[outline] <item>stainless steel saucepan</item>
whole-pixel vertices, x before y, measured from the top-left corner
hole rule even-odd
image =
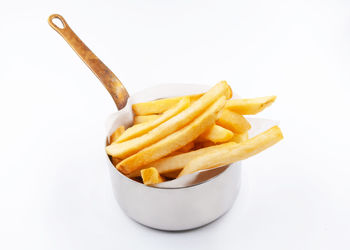
[[[106,154],[107,164],[110,174],[114,196],[122,209],[132,219],[146,226],[162,230],[176,231],[196,228],[207,224],[217,219],[230,209],[237,197],[239,191],[241,174],[241,166],[240,162],[216,169],[194,174],[177,181],[154,186],[147,186],[128,178],[117,170]],[[132,121],[133,115],[131,107],[132,103],[147,101],[161,98],[198,93],[208,90],[209,86],[203,85],[181,84],[166,84],[147,89],[130,97],[126,89],[113,73],[78,37],[72,30],[62,16],[56,14],[49,16],[49,25],[62,36],[101,81],[111,95],[119,110],[108,119],[107,126],[107,142],[109,136],[115,128],[121,125],[130,126]],[[62,22],[62,29],[54,23],[54,18]]]

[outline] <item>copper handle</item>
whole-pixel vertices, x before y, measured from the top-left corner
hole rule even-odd
[[[48,22],[51,27],[61,35],[72,48],[79,56],[90,69],[98,78],[102,83],[108,91],[112,97],[119,110],[123,108],[126,104],[129,96],[127,91],[123,85],[120,81],[108,67],[86,46],[72,30],[62,16],[57,14],[53,14],[48,18]],[[53,21],[55,19],[60,20],[63,26],[62,28],[58,27]]]

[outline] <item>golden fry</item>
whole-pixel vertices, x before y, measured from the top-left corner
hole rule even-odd
[[[121,163],[121,160],[115,157],[111,157],[112,159],[111,160],[113,165],[116,166],[120,161]]]
[[[189,143],[194,140],[208,128],[214,124],[218,113],[222,109],[226,102],[226,97],[222,96],[203,113],[188,125],[154,144],[125,159],[117,165],[117,169],[125,174],[129,174],[134,171],[140,169],[144,166],[165,156],[175,151]]]
[[[167,155],[168,156],[173,156],[178,155],[183,153],[181,152],[177,150],[178,151],[175,151]]]
[[[248,132],[245,132],[241,134],[234,134],[230,141],[232,141],[238,143],[244,142],[244,141],[248,140]]]
[[[164,182],[164,178],[160,176],[158,172],[155,168],[151,167],[152,168],[149,168],[141,170],[141,176],[144,184],[147,185],[157,184],[163,182]]]
[[[218,150],[205,154],[198,156],[194,159],[186,164],[186,165],[180,173],[179,176],[180,177],[184,175],[193,173],[197,171],[223,166],[242,160],[261,152],[279,141],[283,138],[282,132],[278,126],[274,126],[268,130],[242,143],[232,146],[223,147]]]
[[[195,147],[196,151],[198,149],[209,147],[216,145],[214,142],[210,141],[197,141],[196,139],[195,143]]]
[[[160,117],[160,115],[144,115],[140,116],[135,116],[134,119],[134,125],[137,124],[145,123],[146,122],[153,121]]]
[[[196,94],[198,95],[193,95],[180,97],[166,98],[148,102],[142,103],[137,103],[132,105],[132,108],[135,115],[138,116],[143,115],[141,116],[163,113],[177,104],[183,97],[187,97],[190,98],[191,103],[192,102],[200,98],[203,94]]]
[[[110,144],[111,144],[117,140],[121,135],[122,134],[124,133],[125,129],[125,127],[123,126],[121,126],[117,128],[110,137]]]
[[[212,127],[208,129],[202,134],[201,134],[197,140],[198,141],[211,141],[215,143],[220,143],[229,141],[233,136],[233,132],[218,125],[213,125]]]
[[[228,98],[233,94],[228,84],[224,80],[213,87],[189,107],[177,115],[171,118],[157,127],[145,134],[139,137],[123,142],[119,143],[115,143],[106,147],[106,152],[110,155],[123,159],[162,139],[167,136],[179,130],[192,121],[201,114],[213,103],[219,98],[224,95]]]
[[[253,115],[258,113],[265,109],[265,108],[269,106],[275,101],[276,97],[277,96],[269,96],[265,97],[261,97],[248,99],[233,99],[228,101],[225,107],[226,108],[242,115]]]
[[[243,133],[247,131],[251,128],[251,126],[247,120],[241,115],[225,108],[226,109],[223,109],[216,122],[219,125],[225,128],[230,130],[235,133]]]
[[[140,136],[145,134],[161,124],[166,121],[178,114],[182,111],[189,107],[190,103],[190,98],[188,97],[184,97],[172,108],[168,110],[163,114],[153,121],[152,121],[145,123],[136,125],[138,126],[133,126],[127,129],[117,140],[118,143],[126,141]]]
[[[168,173],[176,171],[180,171],[186,164],[198,156],[207,154],[213,151],[219,150],[220,148],[225,147],[231,146],[237,144],[234,142],[229,142],[227,143],[221,144],[204,148],[203,148],[174,156],[167,157],[153,162],[145,166],[144,167],[144,168],[155,167],[158,171],[160,174],[165,175]],[[140,172],[141,171],[137,170],[128,175],[130,177],[135,177],[140,176]]]
[[[176,151],[179,152],[184,153],[188,152],[193,148],[194,148],[195,145],[193,141],[191,141],[191,142],[187,144],[181,148]]]
[[[117,128],[110,137],[110,144],[114,142],[124,133],[125,129],[125,127],[123,126],[121,126]],[[121,160],[115,157],[111,157],[111,160],[114,166],[116,166]]]
[[[187,144],[181,148],[169,154],[168,156],[173,156],[184,153],[188,152],[195,147],[195,143],[193,142],[191,142]]]

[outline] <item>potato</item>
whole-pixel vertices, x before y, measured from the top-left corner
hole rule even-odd
[[[247,120],[241,115],[227,109],[223,109],[216,122],[216,124],[217,124],[235,133],[239,133],[239,134],[243,133],[247,131],[251,128],[251,126]]]
[[[233,142],[229,142],[227,143],[221,144],[203,148],[185,153],[179,154],[175,156],[169,156],[165,158],[160,159],[149,164],[143,167],[144,168],[155,167],[161,175],[166,175],[171,172],[183,170],[181,169],[189,162],[197,157],[197,156],[202,155],[218,150],[223,147],[226,147],[230,145],[235,145],[237,144]],[[137,170],[128,175],[128,177],[135,177],[140,176],[140,172],[141,171]]]
[[[164,181],[164,178],[159,175],[158,171],[154,168],[150,167],[152,168],[149,168],[141,170],[141,176],[144,184],[147,185],[151,185],[160,183]]]
[[[248,132],[243,132],[245,133],[237,134],[237,133],[233,135],[233,136],[230,141],[237,142],[235,143],[240,143],[245,141],[248,140]]]
[[[265,109],[265,108],[269,106],[275,101],[276,97],[277,96],[268,96],[266,97],[262,97],[247,99],[233,99],[228,101],[226,105],[226,108],[239,114],[244,115],[253,115],[258,113]]]
[[[123,142],[114,144],[114,143],[106,147],[107,154],[123,159],[134,154],[139,151],[148,146],[155,143],[165,137],[177,131],[182,128],[204,112],[211,104],[218,100],[221,96],[225,96],[228,98],[233,94],[229,86],[226,82],[220,82],[213,87],[206,93],[189,107],[177,115],[173,117],[147,133],[139,137]]]
[[[202,134],[201,134],[197,140],[198,142],[205,141],[210,141],[216,143],[220,143],[229,141],[233,136],[233,132],[218,125],[214,125],[208,129]]]
[[[180,113],[182,111],[189,107],[190,103],[190,98],[188,97],[183,97],[174,107],[168,110],[163,114],[161,115],[156,119],[152,121],[146,123],[140,124],[138,124],[127,129],[117,140],[118,143],[126,141],[140,136],[145,134],[166,121]]]
[[[140,103],[133,104],[132,107],[133,111],[136,116],[141,116],[157,114],[163,113],[171,108],[177,104],[183,97],[187,97],[190,98],[191,103],[192,102],[200,98],[203,94],[196,94],[198,95],[193,95],[180,97],[168,98],[161,99],[148,102]]]
[[[153,121],[160,117],[160,115],[142,115],[138,116],[135,116],[134,119],[134,125],[137,124],[145,123],[146,122]]]
[[[125,132],[125,127],[123,126],[121,126],[117,128],[110,137],[110,144],[114,143],[121,135],[122,134]]]
[[[246,141],[239,144],[226,146],[214,151],[205,154],[199,155],[194,159],[186,164],[186,165],[180,173],[178,177],[193,173],[197,171],[223,166],[242,160],[261,152],[279,141],[283,138],[282,132],[278,126],[274,126],[268,130]]]
[[[222,96],[202,114],[192,122],[183,128],[152,145],[125,159],[117,165],[117,169],[125,174],[129,174],[134,171],[140,169],[145,165],[152,162],[157,160],[173,152],[184,146],[194,140],[208,128],[214,124],[218,113],[222,109],[226,102],[226,97]]]

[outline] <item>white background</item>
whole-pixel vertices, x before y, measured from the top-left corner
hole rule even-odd
[[[0,6],[0,166],[0,249],[7,249],[257,249],[350,249],[350,188],[349,131],[350,2],[333,0],[253,1],[169,1],[164,0],[124,1],[39,1],[1,1]],[[278,98],[275,104],[259,116],[280,120],[285,137],[284,141],[263,153],[243,162],[242,190],[233,209],[221,219],[205,227],[190,232],[170,233],[153,230],[139,225],[125,216],[113,198],[104,156],[104,120],[116,108],[105,89],[59,35],[48,26],[46,17],[56,12],[64,16],[72,28],[81,38],[116,74],[131,93],[155,84],[166,83],[196,83],[213,84],[225,78],[243,98],[276,94]]]

